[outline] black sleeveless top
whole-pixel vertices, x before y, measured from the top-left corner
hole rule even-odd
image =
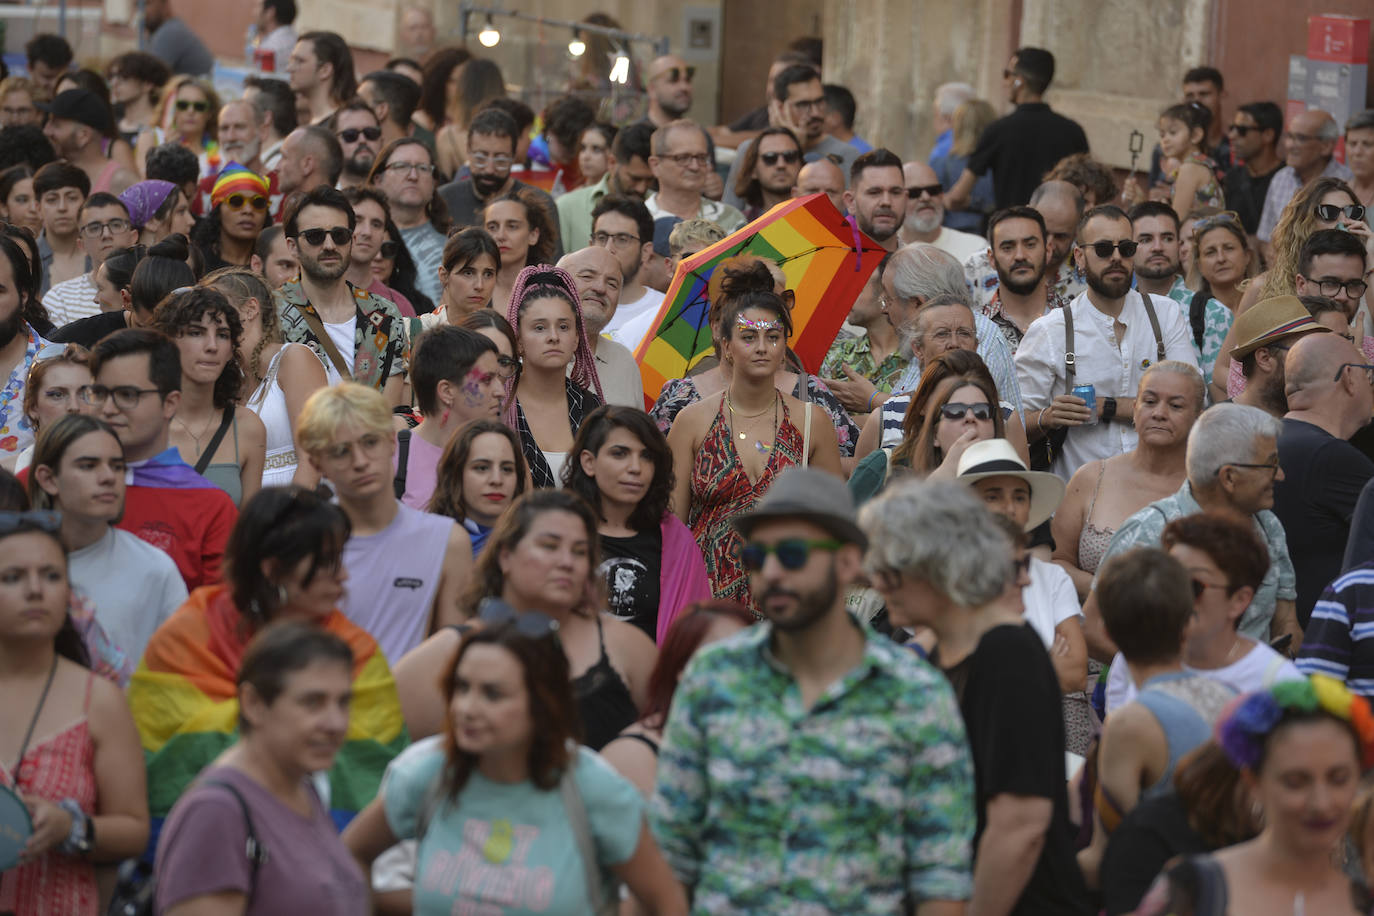
[[[583,743],[589,748],[599,751],[625,728],[637,720],[638,710],[627,686],[619,674],[611,665],[606,651],[601,619],[599,614],[596,618],[601,655],[595,665],[573,680],[573,684],[583,728]]]

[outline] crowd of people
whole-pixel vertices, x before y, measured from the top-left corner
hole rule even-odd
[[[535,117],[490,59],[439,41],[425,9],[407,10],[400,30],[409,53],[363,75],[339,34],[296,30],[294,0],[259,0],[254,53],[286,76],[254,75],[229,99],[205,80],[214,59],[164,0],[146,0],[149,47],[80,70],[58,35],[29,42],[27,75],[0,79],[0,690],[0,792],[28,810],[13,863],[0,862],[0,913],[76,916],[118,911],[172,914],[366,913],[1327,914],[1372,912],[1374,779],[1374,416],[1374,111],[1348,119],[1247,101],[1224,126],[1224,75],[1208,66],[1186,72],[1178,102],[1162,110],[1150,173],[1125,181],[1092,155],[1084,130],[1044,101],[1056,68],[1049,49],[1019,47],[1006,63],[1002,100],[953,82],[932,91],[937,140],[925,158],[857,136],[855,95],[823,80],[820,41],[800,38],[771,64],[762,106],[728,126],[691,121],[694,68],[670,53],[636,70],[646,105],[633,115],[602,106],[594,67]],[[848,316],[822,361],[810,366],[792,349],[801,323],[782,265],[758,253],[721,258],[705,283],[711,353],[646,397],[640,365],[680,265],[788,199],[813,196],[883,254],[855,299],[822,306]]]

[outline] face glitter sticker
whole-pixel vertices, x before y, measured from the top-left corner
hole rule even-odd
[[[752,330],[762,332],[783,330],[783,323],[780,318],[769,321],[752,321],[740,315],[736,319],[736,327],[741,330]]]

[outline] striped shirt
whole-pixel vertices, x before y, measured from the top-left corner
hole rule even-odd
[[[53,285],[43,297],[43,303],[55,328],[63,326],[77,320],[99,314],[102,310],[100,304],[96,301],[97,289],[92,281],[90,273],[84,273],[76,277]]]
[[[1314,605],[1297,662],[1298,668],[1306,675],[1323,674],[1344,681],[1353,693],[1374,698],[1374,561],[1356,567],[1333,581]]]

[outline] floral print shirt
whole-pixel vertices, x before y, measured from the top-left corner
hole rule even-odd
[[[409,354],[401,315],[394,303],[348,284],[355,300],[357,320],[354,333],[352,380],[380,391],[391,377],[405,374]],[[300,279],[289,281],[274,293],[280,322],[286,341],[304,344],[312,349],[327,368],[335,368],[323,344],[310,329],[306,314],[319,315],[304,293]],[[345,360],[351,355],[343,353]]]
[[[1195,353],[1204,379],[1210,381],[1215,364],[1220,354],[1223,343],[1234,321],[1234,316],[1230,309],[1214,298],[1208,298],[1204,311],[1203,337],[1200,346],[1192,334],[1190,307],[1195,291],[1189,288],[1181,277],[1177,277],[1166,296],[1180,304],[1184,320],[1189,324],[1190,337],[1193,341]]]
[[[28,418],[24,415],[23,404],[27,378],[30,370],[40,350],[49,344],[25,323],[21,329],[27,336],[27,343],[23,357],[11,372],[0,394],[0,455],[12,455],[24,450],[34,443],[35,436],[34,430]]]

